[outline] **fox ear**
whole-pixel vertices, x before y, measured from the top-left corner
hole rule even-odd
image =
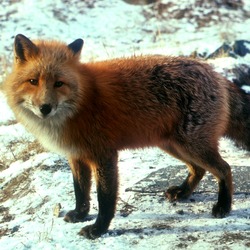
[[[26,61],[32,56],[37,54],[38,53],[38,49],[36,45],[30,40],[28,38],[21,34],[19,34],[15,37],[14,46],[14,50],[17,63],[18,62],[22,62]]]
[[[68,48],[75,54],[73,55],[77,55],[80,54],[83,46],[84,42],[82,39],[78,39],[68,45]]]

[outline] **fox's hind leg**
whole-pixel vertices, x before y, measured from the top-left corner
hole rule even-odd
[[[205,174],[205,170],[193,164],[186,164],[189,169],[189,173],[187,177],[184,181],[180,186],[173,186],[168,189],[165,194],[167,198],[171,201],[179,200],[188,198],[192,193],[204,175]]]
[[[168,189],[165,193],[165,195],[170,201],[174,201],[188,198],[192,193],[200,181],[203,177],[206,171],[202,168],[192,163],[188,163],[185,158],[187,158],[186,157],[182,155],[182,151],[179,147],[175,147],[172,145],[168,144],[167,146],[161,147],[164,151],[178,159],[186,163],[187,168],[188,167],[189,171],[188,175],[181,185],[177,186],[173,186]]]
[[[65,215],[64,220],[68,222],[76,222],[83,221],[86,217],[88,214],[90,207],[90,198],[91,176],[91,167],[87,164],[81,160],[71,159],[69,161],[73,176],[74,186],[75,197],[76,203],[75,209],[70,211]]]
[[[182,185],[178,187],[171,187],[167,190],[166,195],[171,200],[185,198],[192,193],[193,189],[195,188],[199,181],[203,176],[206,170],[212,173],[216,178],[218,182],[219,186],[218,201],[213,207],[212,214],[216,217],[223,217],[229,213],[231,209],[232,199],[232,194],[233,190],[232,181],[231,169],[229,165],[222,159],[217,149],[217,145],[213,147],[208,145],[201,147],[192,148],[192,144],[186,145],[182,144],[182,147],[180,145],[176,151],[171,150],[171,154],[175,156],[176,158],[181,159],[185,162],[192,162],[192,164],[188,164],[189,169],[191,169],[189,175]]]
[[[218,196],[218,200],[216,204],[214,206],[212,210],[213,217],[214,216],[220,218],[224,217],[230,212],[232,203],[233,186],[232,182],[232,178],[231,169],[227,162],[223,160],[218,152],[212,152],[211,156],[209,153],[201,160],[205,160],[203,162],[203,166],[215,176],[218,182],[219,188]]]

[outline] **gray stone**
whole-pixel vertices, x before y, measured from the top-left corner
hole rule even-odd
[[[167,188],[174,185],[180,185],[187,176],[188,172],[187,167],[183,165],[179,165],[177,166],[169,166],[165,168],[160,169],[151,173],[145,178],[139,181],[131,187],[126,189],[126,191],[130,191],[144,193],[157,193],[166,191]],[[244,167],[246,166],[231,166],[232,170],[234,186],[234,193],[237,194],[245,193],[246,194],[250,194],[250,166]],[[203,192],[218,193],[218,187],[216,179],[208,172],[206,174],[199,184],[195,191],[197,193],[205,193]]]

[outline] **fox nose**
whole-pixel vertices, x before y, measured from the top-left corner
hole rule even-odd
[[[40,112],[45,116],[47,116],[52,110],[52,106],[49,104],[44,104],[40,106]]]

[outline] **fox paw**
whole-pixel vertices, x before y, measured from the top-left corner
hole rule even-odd
[[[93,240],[99,237],[104,233],[107,231],[105,230],[101,230],[94,224],[92,225],[90,225],[83,228],[81,230],[79,233],[79,235],[81,235],[88,239],[92,239]]]
[[[171,202],[178,200],[187,198],[187,196],[185,190],[179,186],[173,186],[169,188],[165,193],[166,198]]]
[[[212,211],[212,215],[217,218],[222,218],[226,217],[230,212],[231,208],[230,204],[229,206],[224,206],[218,203],[214,205]]]
[[[72,210],[68,212],[64,217],[64,221],[72,223],[81,222],[86,221],[86,218],[88,214],[88,211],[83,212],[79,212],[75,210]]]

